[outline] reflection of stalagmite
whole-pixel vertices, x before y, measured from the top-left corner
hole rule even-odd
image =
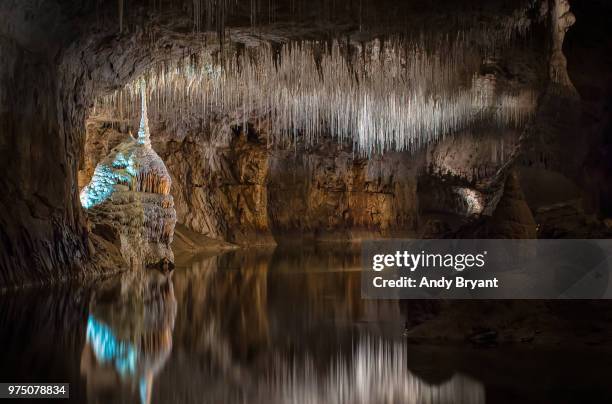
[[[163,261],[173,261],[173,253],[169,246],[172,240],[176,218],[173,199],[170,194],[171,178],[162,160],[151,147],[150,134],[148,123],[145,85],[143,80],[141,86],[142,108],[141,121],[137,139],[131,138],[115,147],[97,166],[90,183],[81,190],[80,199],[94,225],[93,232],[108,233],[109,226],[113,231],[113,238],[119,241],[122,254],[128,263],[135,265],[154,264]],[[109,234],[103,234],[107,239]]]
[[[87,327],[86,344],[83,350],[81,360],[81,371],[87,378],[88,402],[103,402],[102,398],[108,394],[133,395],[137,390],[142,404],[150,402],[152,384],[155,376],[160,372],[168,358],[172,349],[172,335],[177,308],[171,278],[152,270],[144,275],[125,274],[120,280],[111,280],[93,297]]]

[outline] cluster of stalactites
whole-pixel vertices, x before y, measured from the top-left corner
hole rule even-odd
[[[520,126],[532,115],[536,97],[529,91],[502,92],[498,90],[494,76],[481,76],[479,71],[486,54],[471,45],[469,37],[459,34],[456,38],[425,42],[424,40],[411,41],[399,38],[358,43],[311,41],[285,44],[279,49],[267,45],[239,50],[219,61],[205,51],[174,63],[158,65],[146,73],[148,84],[147,90],[152,116],[165,122],[168,129],[178,128],[191,117],[199,117],[205,121],[221,114],[240,125],[255,119],[268,123],[271,142],[299,141],[314,144],[323,135],[330,134],[339,140],[352,142],[357,152],[363,156],[390,150],[412,150],[435,141],[440,137],[464,129],[470,125],[486,123],[499,127]],[[137,81],[98,101],[97,107],[112,111],[121,117],[132,119],[136,112],[131,108],[144,90],[141,81]],[[145,119],[140,127],[147,129]]]
[[[130,190],[138,192],[157,193],[155,194],[169,195],[171,186],[171,177],[166,173],[160,174],[153,170],[149,171],[139,171],[130,184]]]

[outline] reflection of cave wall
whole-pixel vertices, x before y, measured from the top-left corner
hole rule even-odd
[[[79,361],[79,351],[85,342],[85,327],[87,319],[87,308],[84,304],[91,297],[91,289],[87,287],[54,287],[26,291],[16,294],[0,294],[0,322],[3,330],[0,334],[0,343],[2,347],[2,359],[0,367],[0,378],[8,382],[39,383],[43,380],[56,383],[66,383],[70,379],[70,398],[62,401],[73,403],[83,403],[81,399],[85,391],[85,384],[80,382]]]
[[[175,293],[179,304],[174,340],[177,346],[209,358],[213,368],[217,368],[231,380],[240,380],[241,373],[251,366],[265,365],[273,353],[292,354],[296,345],[304,345],[308,348],[294,354],[328,354],[331,346],[350,347],[350,334],[334,335],[335,323],[346,324],[360,320],[385,319],[393,329],[402,323],[398,302],[361,300],[359,274],[355,269],[359,267],[360,249],[356,246],[348,247],[343,244],[323,247],[313,245],[300,249],[278,247],[267,249],[242,249],[220,256],[195,258],[173,275]],[[328,268],[338,268],[339,272],[329,272]],[[379,326],[373,323],[371,328],[375,331]]]
[[[520,376],[519,384],[531,392],[530,397],[545,401],[547,392],[536,374],[547,374],[557,380],[581,379],[584,371],[569,372],[566,365],[574,360],[536,347],[557,345],[567,352],[570,346],[585,346],[578,356],[601,353],[610,337],[606,302],[465,301],[440,302],[377,300],[361,299],[359,274],[360,248],[354,245],[310,245],[302,249],[276,247],[267,253],[262,249],[241,249],[223,256],[199,258],[174,273],[173,279],[178,308],[172,357],[158,379],[160,402],[171,402],[178,390],[184,402],[199,402],[204,395],[212,402],[237,401],[243,393],[253,402],[292,402],[286,394],[295,394],[295,403],[310,398],[317,402],[335,402],[334,397],[345,385],[352,388],[345,392],[352,402],[387,402],[382,399],[396,387],[412,385],[406,377],[406,370],[420,369],[417,387],[437,390],[457,373],[474,376],[486,385],[486,399],[507,397],[507,390],[500,390],[501,382],[510,373]],[[462,354],[454,350],[466,343],[477,346],[504,345],[496,349],[467,348],[465,360],[458,360]],[[383,359],[376,348],[381,334],[393,355]],[[384,375],[386,365],[397,364],[393,374],[373,382],[368,371]],[[360,388],[349,378],[357,367],[363,371]],[[445,350],[442,346],[427,347],[432,341],[446,346],[450,340],[458,343]],[[479,402],[476,395],[460,402]],[[195,385],[185,382],[194,378],[203,381]],[[369,357],[367,365],[362,363],[362,353]],[[524,373],[534,365],[538,371]],[[460,397],[460,390],[449,399]],[[428,402],[421,397],[413,402]],[[421,376],[428,386],[421,385]],[[595,363],[585,359],[583,364]]]

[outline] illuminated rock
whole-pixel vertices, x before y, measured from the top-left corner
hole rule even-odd
[[[90,183],[83,188],[80,194],[81,205],[85,208],[92,223],[94,232],[103,233],[106,237],[118,242],[123,257],[132,266],[153,264],[173,261],[173,254],[170,246],[176,221],[173,198],[170,194],[171,178],[163,162],[151,146],[144,86],[142,82],[142,116],[137,140],[131,137],[114,148],[96,167]]]

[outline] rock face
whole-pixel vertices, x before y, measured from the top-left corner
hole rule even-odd
[[[463,228],[458,232],[457,236],[461,238],[498,238],[521,239],[533,239],[537,238],[537,226],[532,213],[526,201],[522,191],[516,173],[511,173],[507,178],[503,190],[503,194],[498,203],[495,210],[491,216],[482,219]]]
[[[116,241],[125,260],[132,267],[173,261],[174,257],[170,246],[176,221],[173,199],[170,194],[171,178],[162,160],[151,147],[146,106],[145,92],[143,90],[141,123],[137,139],[130,137],[116,147],[96,166],[90,183],[81,190],[80,199],[92,224],[94,233],[105,236],[105,238]]]
[[[413,234],[417,222],[416,185],[416,166],[407,153],[388,154],[377,160],[355,159],[349,150],[331,141],[326,142],[316,149],[271,149],[266,146],[265,133],[245,132],[238,129],[223,139],[217,131],[231,131],[230,127],[221,125],[210,132],[192,135],[180,140],[153,140],[174,180],[172,192],[176,205],[178,221],[193,230],[212,238],[244,245],[261,245],[303,240],[355,240],[365,236],[382,237],[398,234]]]
[[[288,150],[272,153],[268,183],[268,210],[273,229],[278,239],[287,239],[328,241],[386,237],[415,234],[418,217],[418,204],[416,196],[418,159],[413,159],[409,153],[389,153],[370,159],[355,158],[350,149],[330,142],[324,142],[319,147],[309,150],[292,151]]]
[[[427,233],[428,238],[445,236],[456,225],[493,213],[503,191],[506,172],[518,153],[520,132],[508,131],[501,136],[494,132],[456,134],[416,153],[388,153],[368,159],[355,157],[349,145],[323,138],[319,146],[269,147],[266,127],[249,127],[247,132],[220,119],[217,126],[190,130],[184,137],[164,133],[162,125],[154,131],[153,145],[162,157],[173,180],[172,195],[175,202],[178,222],[197,232],[213,239],[243,245],[259,245],[306,241],[343,241],[385,237],[412,237]],[[102,120],[88,123],[85,163],[86,168],[99,159],[98,153],[123,136],[119,131],[109,129]],[[433,232],[429,222],[431,216],[446,223]]]
[[[79,144],[74,133],[64,130],[64,123],[57,118],[63,116],[62,107],[56,100],[58,88],[56,77],[57,69],[40,50],[27,46],[19,35],[2,35],[0,41],[0,52],[2,56],[0,67],[0,166],[4,175],[0,176],[0,186],[3,190],[0,200],[0,288],[10,285],[19,285],[42,280],[53,280],[94,272],[82,269],[91,258],[82,214],[78,202],[76,186],[76,171],[80,154]],[[1,4],[0,15],[10,18],[12,14]],[[22,27],[24,36],[28,36],[27,25]],[[22,21],[22,17],[15,16],[14,22]]]
[[[266,179],[268,175],[268,162],[264,146],[256,142],[248,142],[239,136],[224,140],[223,132],[232,130],[227,126],[221,125],[207,133],[186,137],[182,141],[156,142],[156,146],[166,163],[175,185],[172,191],[175,200],[178,220],[193,230],[214,239],[223,240],[239,244],[267,244],[274,243],[271,233],[267,213],[267,198]]]

